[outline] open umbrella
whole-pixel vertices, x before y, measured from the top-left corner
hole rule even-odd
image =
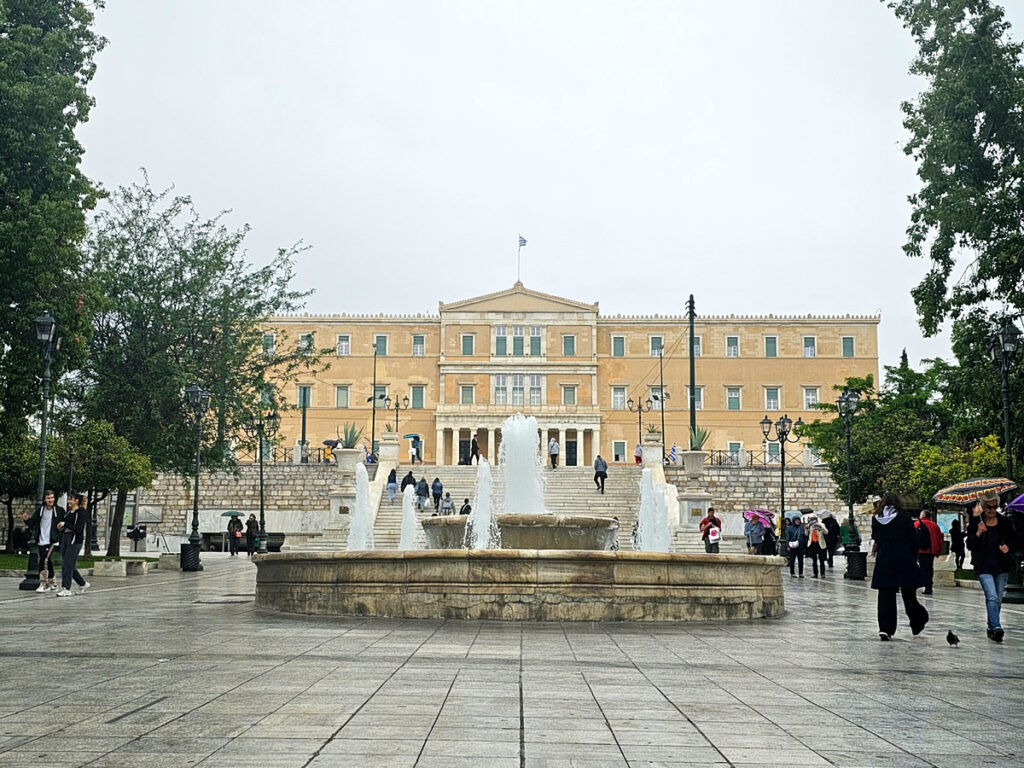
[[[225,517],[239,516],[241,514],[237,511],[233,510],[222,512],[220,516]]]
[[[1024,493],[1016,498],[1007,505],[1007,510],[1012,510],[1024,513]]]
[[[1012,481],[1006,478],[972,478],[943,489],[938,492],[932,497],[932,501],[937,504],[963,506],[975,501],[983,494],[990,491],[1000,494],[1017,489],[1017,485]]]
[[[743,517],[748,520],[752,520],[756,518],[761,520],[764,525],[770,526],[773,518],[773,513],[766,509],[762,508],[753,508],[743,512]]]
[[[420,437],[420,435],[416,433],[409,433],[402,436],[402,439],[412,439]]]

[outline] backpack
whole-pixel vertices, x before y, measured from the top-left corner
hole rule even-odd
[[[932,545],[931,542],[931,535],[926,525],[920,521],[916,521],[915,525],[917,537],[917,547],[919,552],[931,552]]]

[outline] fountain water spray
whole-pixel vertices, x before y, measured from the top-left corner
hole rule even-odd
[[[358,463],[355,470],[356,484],[355,510],[352,515],[347,545],[348,550],[364,550],[373,548],[373,523],[369,495],[369,481],[366,469],[364,464]]]
[[[420,548],[419,538],[422,534],[422,530],[417,519],[415,509],[415,493],[413,485],[408,485],[402,493],[402,517],[399,550],[411,550]]]
[[[499,462],[504,465],[505,479],[505,514],[536,514],[544,512],[543,483],[540,454],[538,448],[538,427],[536,418],[517,413],[501,423],[502,441],[499,453]]]
[[[668,553],[670,540],[666,506],[663,493],[654,485],[652,470],[646,467],[642,472],[640,484],[640,506],[638,516],[637,541],[636,547],[640,551],[661,552]]]
[[[493,485],[490,464],[485,460],[479,459],[477,472],[474,504],[466,525],[465,534],[465,546],[471,549],[501,549],[500,532],[493,512],[492,493]]]

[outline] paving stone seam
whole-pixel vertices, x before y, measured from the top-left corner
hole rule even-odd
[[[453,688],[458,678],[459,673],[457,670],[450,683],[443,699],[440,705],[417,755],[413,768],[419,765],[431,735],[435,729]]]

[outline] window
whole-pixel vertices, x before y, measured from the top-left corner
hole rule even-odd
[[[264,356],[271,357],[275,354],[276,345],[275,334],[272,332],[264,332],[262,339],[262,348]]]
[[[804,357],[811,358],[816,357],[816,338],[812,336],[805,336],[803,339],[803,343]]]
[[[842,346],[842,357],[846,358],[850,358],[854,357],[854,336],[843,336],[841,340]]]
[[[613,462],[626,462],[626,441],[613,441],[612,448]]]
[[[612,408],[616,410],[622,410],[626,409],[626,387],[612,387]]]
[[[541,355],[541,326],[531,326],[530,337],[530,356],[537,356]]]
[[[815,387],[804,387],[804,409],[807,410],[813,409],[815,405],[819,402],[819,388]]]
[[[349,385],[340,385],[335,387],[335,408],[349,408]]]
[[[743,455],[742,442],[729,441],[728,444],[728,461],[732,464],[737,465],[742,463]]]
[[[513,356],[522,356],[524,353],[524,328],[521,326],[515,326],[513,329]]]
[[[542,379],[541,375],[533,374],[530,377],[530,405],[543,405]]]
[[[693,356],[696,358],[701,357],[702,343],[702,337],[698,335],[694,337],[693,344]]]
[[[651,336],[649,341],[650,349],[650,356],[655,357],[660,357],[663,346],[663,336]]]
[[[739,336],[726,336],[726,357],[739,357]]]
[[[300,408],[304,406],[308,408],[311,404],[312,396],[312,385],[298,385],[298,397],[297,404]]]
[[[377,355],[384,356],[388,354],[388,335],[375,335],[374,345]]]
[[[781,462],[781,446],[779,442],[765,442],[765,457],[768,463],[776,464]]]
[[[694,396],[694,410],[702,410],[703,406],[703,387],[697,387],[693,390]]]
[[[775,358],[778,354],[778,336],[765,336],[765,357],[770,358]]]
[[[311,354],[314,349],[314,337],[312,333],[308,333],[300,335],[299,351],[304,354]]]
[[[377,385],[374,390],[374,407],[379,408],[385,408],[384,399],[387,397],[388,389],[387,385]]]
[[[765,408],[769,411],[775,411],[780,409],[779,387],[771,387],[769,388],[765,388]]]
[[[412,340],[412,352],[413,356],[425,356],[425,337],[422,335],[413,335]]]
[[[461,337],[461,352],[463,356],[474,356],[474,335],[470,334],[463,334]]]
[[[460,403],[464,405],[469,405],[474,404],[474,391],[475,387],[472,385],[460,385]]]
[[[740,410],[741,404],[740,388],[735,387],[733,388],[727,388],[727,410]]]
[[[351,349],[351,342],[350,335],[342,335],[337,335],[336,352],[336,356],[349,356]]]
[[[524,405],[524,382],[525,378],[523,374],[516,374],[512,376],[512,405]]]
[[[561,389],[562,391],[562,405],[576,405],[576,385],[562,385]]]
[[[410,387],[411,393],[411,408],[420,409],[424,408],[424,397],[425,387],[422,385],[414,385]]]
[[[624,357],[625,337],[621,336],[612,336],[612,357]]]
[[[503,356],[507,355],[507,330],[505,326],[496,326],[495,331],[495,355]]]
[[[264,384],[261,391],[260,398],[262,405],[268,406],[272,404],[274,400],[275,390],[273,386],[269,384]]]
[[[649,395],[652,405],[652,410],[661,410],[663,401],[661,387],[649,387]]]
[[[573,335],[563,335],[562,339],[563,343],[563,356],[570,357],[575,356],[576,352],[576,337]]]
[[[494,376],[494,396],[493,403],[500,405],[506,405],[508,401],[507,376],[503,374],[499,374]]]

